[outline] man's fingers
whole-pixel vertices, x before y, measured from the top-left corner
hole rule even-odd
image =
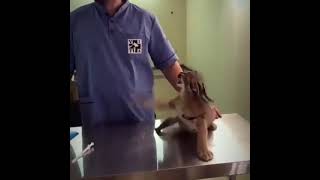
[[[132,103],[135,105],[142,106],[144,108],[148,109],[152,108],[151,109],[155,107],[156,106],[154,100],[151,98],[148,99],[142,96],[140,96],[136,94],[132,94],[131,96],[132,96],[134,102]]]
[[[174,109],[175,109],[175,105],[173,101],[171,101],[168,103],[169,107],[169,108]]]
[[[160,110],[163,109],[170,109],[170,104],[166,102],[163,102],[159,100],[157,100],[155,106],[156,108]]]
[[[146,100],[146,102],[145,100],[143,104],[144,108],[149,108],[150,109],[155,108],[156,105],[154,101],[152,100]]]

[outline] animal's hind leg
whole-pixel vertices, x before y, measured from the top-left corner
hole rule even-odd
[[[161,135],[161,130],[178,122],[178,117],[170,117],[166,119],[155,129],[155,130],[158,135]]]

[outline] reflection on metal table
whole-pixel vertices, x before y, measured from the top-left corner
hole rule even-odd
[[[82,176],[86,179],[172,179],[199,179],[204,178],[228,176],[233,179],[235,175],[250,173],[250,123],[237,114],[224,114],[222,118],[215,121],[218,127],[215,131],[209,134],[209,146],[214,155],[213,161],[205,162],[198,160],[196,153],[196,139],[194,135],[180,131],[177,126],[173,126],[167,129],[165,135],[159,137],[154,131],[154,126],[158,126],[161,121],[157,120],[151,124],[146,124],[142,123],[133,125],[100,127],[84,132],[81,127],[70,128],[70,130],[79,132],[78,136],[72,140],[70,148],[73,154],[79,154],[85,146],[92,142],[95,144],[93,153],[78,161],[78,165]]]

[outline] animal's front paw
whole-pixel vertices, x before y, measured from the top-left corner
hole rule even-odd
[[[217,125],[213,123],[209,125],[208,130],[213,131],[217,129]]]
[[[206,149],[202,149],[204,150],[198,150],[198,156],[200,160],[205,161],[209,161],[213,159],[213,154],[210,150]]]
[[[163,134],[161,131],[161,129],[157,128],[155,128],[156,133],[160,136],[164,135]]]

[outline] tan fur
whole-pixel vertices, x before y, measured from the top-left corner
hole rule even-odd
[[[212,123],[215,119],[214,112],[219,113],[212,110],[212,108],[208,102],[212,100],[206,96],[205,89],[202,80],[196,72],[189,72],[184,74],[179,77],[181,89],[180,94],[169,102],[169,106],[174,109],[177,113],[177,117],[173,118],[172,117],[165,120],[160,126],[156,128],[156,132],[160,135],[162,134],[161,130],[175,123],[179,123],[180,127],[190,132],[196,133],[197,137],[197,153],[200,160],[206,161],[210,161],[213,157],[213,153],[209,150],[207,142],[208,129],[211,130],[216,130],[216,125]],[[185,119],[184,117],[197,117],[196,119],[190,120]],[[217,115],[220,116],[220,114]]]

